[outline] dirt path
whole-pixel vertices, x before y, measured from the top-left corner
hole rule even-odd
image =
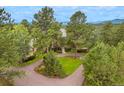
[[[82,85],[83,79],[82,72],[83,68],[82,65],[72,74],[69,76],[63,79],[61,79],[49,78],[39,74],[34,71],[34,68],[39,65],[42,61],[41,59],[40,61],[38,61],[28,66],[19,68],[19,70],[22,70],[26,72],[26,76],[25,76],[21,78],[16,78],[15,81],[15,85],[18,86],[34,86],[32,85],[37,86],[70,86],[68,85],[73,86],[78,86]]]

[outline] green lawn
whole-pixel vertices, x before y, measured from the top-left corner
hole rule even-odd
[[[73,73],[82,63],[83,62],[79,59],[75,58],[63,57],[59,57],[61,58],[56,58],[59,60],[60,64],[62,64],[64,71],[65,72],[67,76]]]

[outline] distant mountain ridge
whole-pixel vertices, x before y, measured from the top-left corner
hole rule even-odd
[[[95,25],[100,24],[104,24],[108,22],[111,22],[113,24],[119,24],[124,23],[124,19],[115,19],[111,20],[107,20],[103,21],[91,22],[87,22],[90,24],[97,24]],[[67,25],[68,22],[67,21],[65,22],[60,22],[63,24]]]
[[[108,22],[111,22],[113,24],[119,24],[124,23],[124,19],[113,19],[113,20],[101,21],[95,22],[91,24],[104,24]]]

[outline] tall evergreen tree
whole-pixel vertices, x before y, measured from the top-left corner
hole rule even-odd
[[[11,15],[7,12],[6,13],[5,9],[0,7],[0,28],[1,28],[6,25],[6,27],[12,27],[12,25],[10,24],[12,24],[14,20],[11,19]]]
[[[24,27],[28,29],[29,32],[31,32],[31,25],[28,21],[27,19],[23,19],[21,22],[21,23]]]
[[[86,23],[86,17],[84,13],[80,11],[75,12],[70,18],[70,21],[67,26],[67,33],[69,40],[69,41],[72,46],[70,47],[73,47],[75,51],[75,55],[77,51],[77,49],[79,44],[83,43],[83,39],[84,41],[83,36],[85,35],[82,35],[86,32],[84,32],[86,27],[84,26],[86,26],[85,21]]]
[[[42,8],[39,12],[34,15],[35,20],[33,21],[40,27],[41,31],[48,31],[48,30],[51,26],[54,20],[54,15],[53,17],[54,12],[52,8],[48,7],[43,7],[45,8]]]

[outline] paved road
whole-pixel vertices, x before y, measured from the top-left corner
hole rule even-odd
[[[20,78],[16,78],[15,81],[15,85],[18,86],[78,86],[82,85],[82,83],[84,79],[82,75],[82,71],[83,69],[82,65],[72,74],[69,76],[63,79],[55,78],[49,78],[39,74],[34,71],[34,68],[40,64],[41,64],[42,60],[38,61],[28,66],[22,67],[17,69],[20,70],[25,71],[26,73],[26,75],[24,77]]]

